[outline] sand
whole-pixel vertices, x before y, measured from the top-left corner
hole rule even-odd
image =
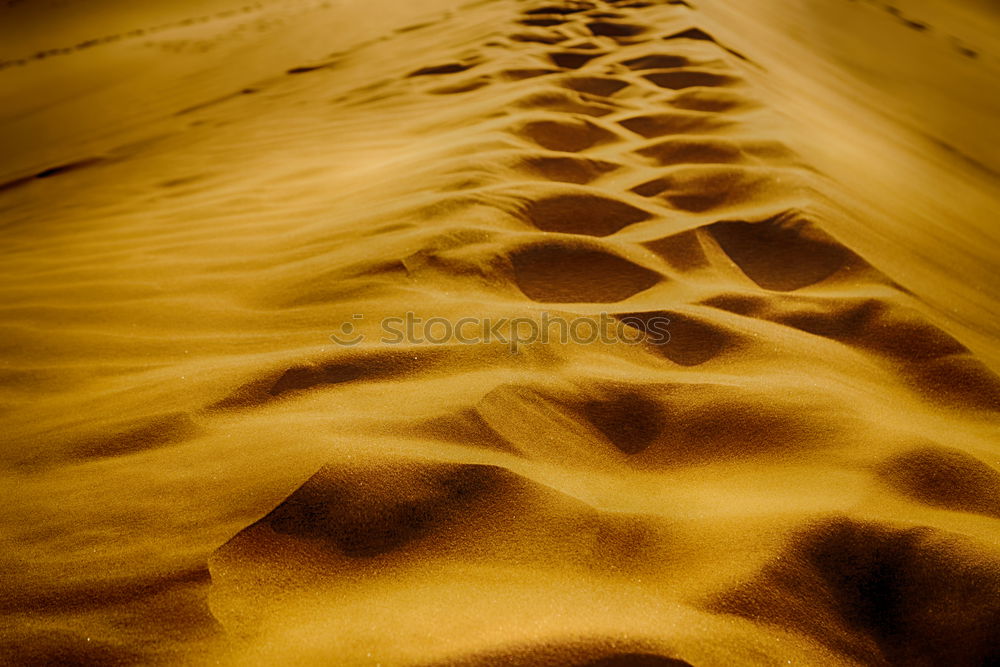
[[[10,2],[0,7],[0,310],[0,476],[0,658],[5,664],[642,665],[983,665],[1000,663],[1000,329],[997,264],[1000,253],[1000,15],[990,1],[846,0],[647,1],[402,0],[130,3]],[[553,319],[616,332],[609,340],[485,338],[480,324],[521,318],[521,332]],[[386,340],[385,321],[410,314],[440,326]],[[465,317],[467,340],[439,334]]]

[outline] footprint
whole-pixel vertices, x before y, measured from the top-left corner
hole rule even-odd
[[[481,76],[463,82],[459,82],[451,85],[435,88],[429,91],[432,94],[440,95],[457,94],[475,91],[487,86],[493,82],[490,76]]]
[[[562,42],[568,39],[566,36],[553,34],[545,32],[536,32],[534,33],[519,33],[510,35],[509,39],[514,42],[529,43],[537,43],[551,45]]]
[[[713,87],[730,86],[739,82],[739,78],[706,70],[687,69],[644,74],[643,78],[662,88],[677,90],[694,87]]]
[[[929,401],[961,409],[978,409],[994,414],[1000,410],[1000,378],[981,362],[970,354],[957,354],[940,357],[923,363],[911,364],[902,370],[908,383]]]
[[[347,462],[325,466],[265,516],[240,532],[209,556],[212,611],[228,631],[252,637],[286,618],[290,603],[301,603],[305,596],[320,606],[313,610],[333,617],[343,611],[342,591],[366,585],[372,587],[392,586],[401,577],[424,577],[429,562],[440,572],[482,572],[551,571],[566,566],[566,554],[578,554],[577,565],[591,571],[615,570],[625,575],[648,570],[647,563],[663,558],[664,529],[642,517],[598,510],[570,496],[499,466],[408,460],[367,460],[364,465]],[[454,604],[454,598],[433,586],[409,603],[411,612],[428,614]],[[598,656],[592,665],[613,666],[622,662],[604,662],[610,650],[603,642],[594,650],[568,654],[579,657]],[[474,664],[542,664],[520,651],[513,659],[497,659],[494,655]],[[626,663],[654,667],[678,667],[680,662],[644,661]],[[565,664],[566,653],[558,652],[543,664]],[[485,632],[491,619],[480,619]],[[618,642],[612,652],[624,647]]]
[[[578,184],[587,184],[606,174],[621,168],[621,165],[611,162],[572,156],[529,155],[521,158],[515,166],[518,171],[537,176],[551,181]]]
[[[733,140],[711,137],[684,136],[663,140],[640,149],[635,152],[654,161],[657,165],[664,166],[690,163],[719,164],[736,163],[744,161],[744,155],[739,145]]]
[[[99,435],[75,440],[50,448],[42,448],[27,453],[17,464],[29,467],[50,464],[124,456],[150,450],[181,444],[194,438],[201,433],[201,429],[187,412],[173,412],[153,415],[131,420]]]
[[[711,224],[704,229],[733,261],[750,279],[763,288],[778,291],[790,291],[818,283],[847,267],[866,265],[860,258],[841,244],[807,221],[792,217],[778,216],[759,223],[728,221]]]
[[[707,610],[777,627],[806,636],[840,655],[831,660],[864,664],[920,665],[979,665],[992,663],[998,655],[995,628],[1000,620],[1000,559],[994,549],[971,538],[929,527],[900,526],[843,517],[830,517],[812,523],[788,539],[787,547],[750,580],[712,597],[705,606]]]
[[[514,131],[515,134],[531,141],[544,148],[555,151],[578,152],[600,145],[616,141],[618,136],[586,119],[570,118],[563,120],[546,120],[530,121],[523,124]]]
[[[552,111],[568,114],[579,114],[597,117],[605,116],[615,111],[614,107],[601,101],[585,99],[579,95],[561,88],[553,88],[528,93],[516,100],[509,102],[509,106],[525,109]]]
[[[674,311],[645,311],[619,314],[618,319],[639,331],[645,333],[650,341],[649,348],[680,365],[688,367],[698,366],[714,359],[722,354],[734,351],[741,345],[741,337],[702,315],[687,314]],[[661,329],[665,330],[668,335],[663,337]]]
[[[643,245],[660,256],[674,269],[680,272],[690,272],[709,267],[711,265],[696,231],[691,230],[647,242]]]
[[[630,69],[636,71],[651,69],[670,69],[690,66],[692,64],[689,58],[679,55],[658,54],[643,56],[626,60],[621,63]]]
[[[875,470],[881,480],[898,492],[919,502],[935,507],[956,511],[976,513],[1000,519],[1000,472],[981,461],[959,450],[929,444],[897,454],[880,463]]]
[[[978,51],[964,44],[960,39],[952,37],[951,41],[952,45],[955,50],[965,57],[972,59],[976,59],[980,56]]]
[[[93,157],[48,168],[29,176],[27,176],[0,183],[0,192],[6,191],[20,187],[32,182],[37,179],[46,179],[80,170],[95,165],[105,162],[107,158]]]
[[[810,299],[803,302],[782,303],[767,313],[758,316],[817,335],[823,336],[861,349],[907,362],[924,362],[951,355],[969,353],[966,347],[940,329],[930,324],[917,311],[877,299],[851,299],[841,298],[832,303],[830,299]]]
[[[579,69],[584,66],[592,60],[606,54],[602,53],[574,52],[575,51],[561,51],[559,52],[553,52],[548,54],[553,63],[562,68],[567,69]]]
[[[519,69],[511,69],[503,70],[499,73],[503,78],[514,81],[518,81],[558,73],[560,70],[544,68],[523,68]]]
[[[650,139],[672,134],[704,134],[726,129],[734,125],[735,121],[713,114],[694,112],[674,111],[639,115],[619,121],[619,125],[639,135]]]
[[[457,62],[425,67],[414,71],[408,74],[407,77],[450,74],[466,71],[474,66],[474,64],[462,63]]]
[[[827,446],[839,437],[837,427],[820,408],[812,408],[802,397],[784,396],[779,393],[722,384],[677,383],[658,387],[656,395],[662,406],[661,413],[668,436],[657,446],[646,449],[638,462],[646,466],[661,468],[702,465],[706,463],[761,458],[800,457],[805,451]],[[689,352],[704,355],[704,351],[696,351],[697,343],[692,340]],[[671,346],[669,342],[663,346],[664,351]]]
[[[562,79],[558,84],[575,91],[592,95],[603,97],[608,97],[628,86],[628,82],[612,77],[584,76],[573,76]]]
[[[647,30],[644,26],[624,23],[620,23],[608,21],[594,21],[587,24],[588,30],[594,35],[615,38],[619,38],[634,37],[643,33]]]
[[[919,32],[929,31],[930,27],[928,24],[918,21],[910,19],[904,15],[900,9],[894,6],[886,6],[886,11],[900,21],[904,26]]]
[[[106,158],[96,157],[91,157],[48,168],[39,172],[34,175],[34,179],[45,179],[65,174],[87,168],[106,161]]]
[[[530,18],[528,19],[523,19],[518,22],[522,25],[537,27],[551,27],[564,24],[566,20],[562,18]]]
[[[693,88],[683,90],[670,99],[670,105],[676,108],[685,110],[718,113],[751,109],[759,106],[759,104],[737,93],[722,89]]]
[[[531,201],[522,209],[521,214],[532,224],[543,231],[596,236],[608,236],[632,224],[650,219],[654,216],[649,212],[617,199],[587,192],[558,194]]]
[[[667,425],[660,404],[641,393],[619,390],[610,397],[586,401],[581,408],[584,418],[620,451],[628,455],[635,455],[645,450],[663,434]]]
[[[295,75],[312,72],[328,68],[335,64],[335,62],[331,62],[329,63],[323,63],[311,65],[306,65],[294,67],[286,70],[286,74],[291,75]]]
[[[608,303],[622,301],[659,283],[663,279],[660,275],[613,253],[603,248],[559,241],[540,243],[519,248],[510,255],[517,287],[529,298],[540,303]]]
[[[311,391],[355,382],[381,380],[405,376],[432,369],[447,354],[456,355],[445,346],[423,348],[417,354],[412,350],[380,350],[372,352],[356,352],[338,359],[299,363],[290,367],[274,369],[238,387],[228,395],[210,406],[209,410],[224,410],[254,408]]]
[[[676,209],[700,214],[715,209],[724,209],[752,202],[761,202],[771,194],[775,197],[787,195],[789,189],[776,180],[776,175],[763,170],[726,165],[714,165],[696,166],[692,165],[678,170],[666,176],[648,181],[632,188],[633,192],[645,197],[656,197],[663,200]]]

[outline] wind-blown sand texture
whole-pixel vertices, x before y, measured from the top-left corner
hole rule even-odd
[[[816,36],[851,30],[826,42],[802,32],[804,8],[780,0],[723,3],[643,0],[318,3],[178,3],[142,17],[105,0],[107,12],[52,22],[51,35],[73,46],[53,49],[27,27],[71,9],[8,2],[3,66],[2,253],[2,613],[0,655],[5,664],[212,664],[712,666],[735,665],[987,665],[1000,663],[1000,351],[997,347],[997,116],[1000,69],[989,3],[970,0],[946,12],[930,3],[828,0]],[[668,344],[494,343],[382,344],[378,321],[410,311],[421,317],[617,317],[639,331],[659,317],[670,318]],[[346,321],[366,338],[354,347],[331,341]]]

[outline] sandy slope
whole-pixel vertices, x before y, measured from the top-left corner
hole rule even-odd
[[[222,3],[196,22],[181,7],[152,13],[142,34],[125,12],[94,21],[90,34],[120,38],[14,63],[42,48],[31,30],[0,76],[4,118],[2,335],[2,650],[7,663],[58,663],[717,665],[748,664],[978,665],[1000,660],[1000,477],[995,293],[997,184],[987,144],[992,99],[977,87],[997,80],[994,45],[962,11],[932,14],[917,0],[892,12],[872,2],[830,2],[825,24],[794,3],[562,2],[384,3],[273,3],[243,8]],[[381,343],[379,320],[411,311],[422,317],[616,317],[637,333],[669,317],[668,344],[542,344]],[[912,81],[879,93],[874,72],[899,72],[908,61],[889,49],[802,40],[800,27],[877,20],[880,38],[905,50],[919,37],[937,71],[975,104],[950,106]],[[345,322],[365,339],[353,347],[333,342]],[[942,113],[909,110],[922,93]],[[88,33],[67,19],[66,36]]]

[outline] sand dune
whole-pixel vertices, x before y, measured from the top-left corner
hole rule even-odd
[[[1000,79],[985,6],[970,0],[948,13],[927,3],[832,2],[815,12],[833,19],[817,33],[868,20],[886,44],[802,44],[803,8],[778,20],[784,2],[619,1],[233,4],[129,10],[107,1],[108,13],[80,20],[80,8],[9,3],[0,11],[25,26],[18,46],[5,47],[0,81],[8,153],[0,166],[0,223],[4,226],[0,402],[4,424],[0,655],[7,664],[688,665],[985,665],[1000,662],[1000,388],[996,284],[997,232],[985,216],[1000,199],[988,143],[996,119],[977,136],[961,124],[988,118],[993,101],[979,83]],[[961,72],[945,90],[977,100],[963,120],[951,101],[903,112],[937,74]],[[897,73],[916,38],[939,69],[868,95],[866,85]],[[48,15],[67,46],[52,49],[34,22]],[[406,313],[423,323],[405,336]],[[549,318],[572,323],[568,337]]]

